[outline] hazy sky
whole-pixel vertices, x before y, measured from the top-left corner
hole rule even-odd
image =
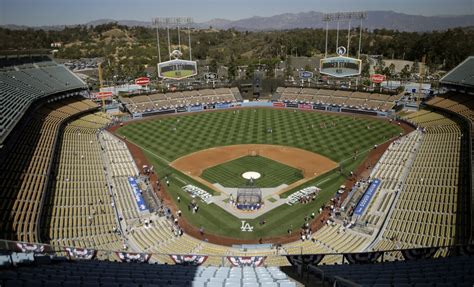
[[[0,24],[36,25],[81,24],[89,21],[106,18],[120,20],[142,20],[149,21],[156,16],[189,16],[200,22],[216,18],[224,18],[233,20],[256,16],[269,16],[289,12],[319,11],[325,12],[373,10],[391,10],[408,14],[433,15],[474,14],[474,0],[326,0],[322,1],[312,0],[179,0],[170,1],[157,0],[0,0]]]

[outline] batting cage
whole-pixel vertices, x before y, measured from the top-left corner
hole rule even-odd
[[[262,192],[260,188],[253,186],[248,186],[240,188],[237,191],[236,206],[238,209],[247,210],[255,210],[260,208],[262,203]]]

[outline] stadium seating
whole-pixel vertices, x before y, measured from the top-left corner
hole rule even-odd
[[[381,180],[381,185],[371,200],[370,203],[360,219],[353,219],[349,218],[348,222],[354,221],[363,224],[368,223],[361,231],[358,225],[348,228],[344,228],[341,224],[329,223],[317,232],[313,234],[311,241],[307,241],[296,243],[291,243],[283,246],[289,254],[299,253],[304,250],[304,253],[328,253],[357,252],[368,248],[370,243],[374,240],[378,230],[381,226],[388,215],[390,210],[390,205],[395,198],[396,192],[405,178],[404,174],[408,171],[415,156],[414,151],[419,143],[422,135],[420,131],[414,131],[391,144],[373,170],[371,174],[370,178],[375,179],[376,178]],[[329,256],[323,260],[323,263],[341,263],[341,257]],[[352,205],[346,204],[346,211],[350,207],[354,208],[362,195],[362,193]],[[351,194],[347,200],[350,201]]]
[[[377,263],[373,264],[341,265],[313,266],[309,268],[311,272],[331,283],[336,282],[333,286],[408,286],[471,286],[474,282],[474,261],[471,256],[457,256],[434,259],[423,259],[408,261]]]
[[[201,243],[201,241],[185,234],[182,236],[177,236],[173,231],[172,224],[164,217],[154,219],[150,227],[140,226],[134,227],[132,232],[129,235],[130,241],[141,250],[148,252],[170,254],[196,254],[196,252]],[[166,255],[162,255],[156,254],[151,258],[161,263],[172,263],[172,260]]]
[[[48,263],[48,259],[44,264],[37,263],[30,266],[16,267],[0,271],[0,284],[7,287],[36,286],[98,286],[144,286],[253,286],[271,286],[292,287],[297,285],[277,267],[206,267],[198,266],[162,265],[131,263],[123,263],[100,261],[67,261]]]
[[[449,245],[467,240],[467,234],[466,213],[468,209],[466,197],[468,193],[467,174],[468,164],[460,159],[464,156],[466,142],[461,136],[462,131],[460,123],[455,119],[450,119],[440,113],[421,111],[410,115],[408,119],[424,129],[425,133],[412,167],[404,184],[389,221],[380,239],[373,249],[378,250],[430,246],[440,246]]]
[[[382,180],[378,190],[372,198],[365,212],[362,216],[359,221],[373,228],[380,227],[384,220],[390,210],[391,205],[405,180],[416,154],[416,150],[418,149],[422,139],[422,132],[418,130],[396,140],[389,146],[374,168],[371,174],[370,178]]]
[[[226,103],[231,103],[236,101],[241,98],[239,91],[235,88],[219,88],[215,89],[207,89],[178,92],[174,92],[163,94],[162,93],[147,95],[142,95],[131,97],[121,97],[121,101],[125,104],[128,110],[132,113],[140,113],[153,112],[163,110],[168,110],[195,105],[205,104]]]
[[[10,66],[0,69],[0,94],[2,94],[2,116],[0,120],[0,143],[5,139],[8,134],[29,107],[33,101],[46,97],[50,95],[73,90],[82,89],[87,89],[86,84],[72,73],[64,66],[58,65],[51,61],[45,62],[41,65],[35,64],[22,64],[20,60],[16,66]]]
[[[450,112],[460,116],[468,122],[470,126],[470,130],[465,133],[464,136],[469,135],[471,142],[470,148],[471,172],[471,189],[474,184],[474,169],[472,168],[474,165],[474,136],[473,138],[474,130],[474,103],[473,96],[470,94],[453,92],[450,92],[434,98],[425,103],[430,106],[435,108],[439,108]],[[474,212],[471,207],[471,223],[474,218]],[[469,57],[469,65],[472,65],[472,57]],[[456,76],[448,74],[449,78],[453,80],[452,76]],[[464,75],[462,73],[457,75],[458,76]],[[473,233],[471,229],[471,237]],[[472,201],[472,195],[471,196],[471,203]],[[465,67],[461,68],[465,70]]]
[[[53,245],[83,247],[102,249],[114,249],[119,250],[121,246],[121,238],[114,232],[114,228],[118,225],[112,205],[112,199],[109,192],[105,175],[101,147],[97,138],[97,131],[110,121],[105,115],[97,113],[92,115],[86,115],[70,123],[65,127],[60,139],[60,145],[52,169],[56,175],[52,178],[45,205],[46,217],[42,227],[44,235],[43,239],[49,241]]]
[[[94,104],[81,98],[73,97],[46,104],[33,113],[31,117],[24,120],[23,129],[18,131],[19,137],[2,150],[3,162],[0,167],[1,201],[0,224],[1,238],[34,242],[38,242],[37,231],[37,223],[45,188],[48,182],[49,171],[60,127],[68,118],[98,107]]]
[[[401,95],[392,96],[380,94],[373,94],[340,90],[329,90],[308,88],[304,88],[286,87],[288,88],[279,87],[274,95],[278,95],[272,98],[273,101],[280,100],[278,101],[296,102],[313,103],[325,105],[335,105],[343,107],[379,111],[387,111],[395,105],[395,101],[400,99]]]
[[[126,232],[133,230],[132,234],[136,234],[139,238],[142,233],[151,233],[145,235],[149,236],[154,229],[144,229],[143,221],[151,218],[148,210],[143,211],[139,211],[137,203],[133,191],[129,182],[129,177],[137,178],[139,171],[125,143],[113,135],[106,131],[101,131],[98,136],[104,153],[109,176],[111,181],[111,185],[114,195],[115,205],[117,212],[117,216],[123,219],[122,224],[122,229]],[[168,238],[160,237],[155,238],[159,240],[166,240],[173,237],[169,236]],[[141,246],[140,242],[136,242],[135,246]],[[143,250],[141,248],[134,248],[138,251]],[[128,236],[133,241],[134,237]]]
[[[329,223],[313,234],[312,238],[313,239],[286,244],[283,246],[288,254],[311,254],[332,253],[355,252],[363,250],[371,241],[369,235],[359,233],[343,227],[342,225],[334,223]],[[326,264],[342,263],[342,258],[339,256],[326,256],[321,263]]]

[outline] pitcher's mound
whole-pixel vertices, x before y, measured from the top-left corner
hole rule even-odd
[[[252,179],[255,180],[260,178],[261,176],[261,174],[257,172],[251,171],[249,171],[242,174],[242,176],[243,178],[248,180]]]

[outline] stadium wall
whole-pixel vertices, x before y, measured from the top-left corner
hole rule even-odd
[[[307,104],[284,102],[253,102],[231,103],[227,103],[208,105],[197,105],[172,109],[141,113],[133,113],[132,115],[133,119],[139,119],[145,117],[168,114],[195,112],[223,109],[227,109],[243,107],[265,107],[284,108],[304,110],[313,110],[335,112],[350,113],[373,116],[386,117],[390,115],[390,112],[371,111],[347,108],[326,105],[314,104]]]

